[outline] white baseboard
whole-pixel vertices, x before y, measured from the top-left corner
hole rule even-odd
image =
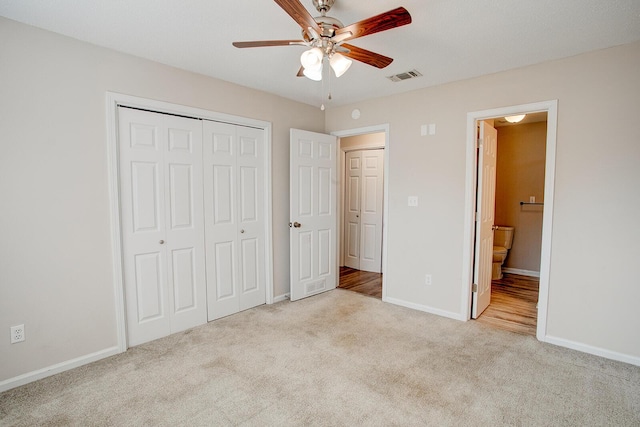
[[[0,382],[0,392],[1,392],[38,380],[99,360],[120,353],[119,347],[115,346],[100,351],[63,362],[38,370],[17,376]]]
[[[383,301],[386,302],[397,305],[412,309],[437,315],[444,317],[462,321],[466,321],[460,313],[451,312],[427,306],[393,298],[383,297]]]
[[[274,298],[273,303],[276,303],[284,301],[289,300],[290,294],[288,293],[281,295]]]
[[[520,275],[539,278],[540,276],[540,272],[538,271],[525,270],[521,269],[511,268],[502,268],[502,271],[505,273],[515,274]]]
[[[576,350],[582,352],[602,357],[613,360],[631,364],[636,366],[640,366],[640,357],[628,355],[609,350],[580,343],[560,338],[547,335],[542,341],[551,344]]]

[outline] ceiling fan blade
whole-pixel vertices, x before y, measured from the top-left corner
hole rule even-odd
[[[299,0],[275,0],[276,3],[296,21],[305,32],[310,27],[319,34],[323,32],[315,20],[307,10],[300,2]]]
[[[269,41],[256,41],[234,42],[232,43],[234,47],[241,48],[263,47],[276,46],[302,45],[308,44],[303,40],[271,40]]]
[[[403,6],[395,9],[358,22],[344,27],[335,31],[336,36],[350,31],[352,35],[343,40],[350,40],[383,31],[409,24],[412,20],[408,11]]]
[[[361,48],[352,45],[346,44],[342,44],[341,47],[350,50],[347,52],[340,50],[343,55],[350,58],[367,64],[381,69],[389,65],[393,60],[392,58]]]

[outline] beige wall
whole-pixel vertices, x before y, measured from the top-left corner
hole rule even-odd
[[[538,205],[520,205],[520,201],[528,202],[531,196],[535,197],[536,202],[544,202],[545,159],[546,135],[547,129],[546,122],[539,122],[497,127],[498,137],[495,224],[515,227],[513,244],[503,267],[536,272],[540,271],[542,232],[542,219],[543,207]]]
[[[109,206],[105,100],[106,90],[272,122],[274,270],[275,297],[289,291],[288,171],[289,157],[289,131],[291,127],[320,131],[324,128],[324,114],[317,108],[101,48],[0,18],[0,145],[0,198],[2,205],[0,228],[0,334],[8,339],[0,339],[0,381],[104,350],[116,345],[116,314],[114,298]],[[26,339],[24,343],[9,345],[9,326],[25,323]]]
[[[637,331],[640,320],[640,283],[635,265],[640,257],[640,229],[637,218],[640,207],[640,192],[636,189],[640,178],[640,120],[640,72],[640,42],[542,64],[331,109],[326,114],[326,131],[338,131],[386,123],[390,125],[389,166],[388,264],[386,279],[388,297],[404,303],[459,317],[465,310],[461,303],[465,218],[466,136],[467,113],[501,107],[558,99],[558,114],[555,185],[547,330],[547,336],[565,344],[630,358],[640,364],[640,342]],[[438,133],[431,137],[420,137],[420,124],[436,123]],[[406,207],[409,194],[420,197],[418,208]],[[363,111],[360,120],[353,120],[350,113],[355,107]],[[433,275],[433,284],[428,287],[423,284],[426,272]]]
[[[288,145],[290,127],[329,132],[390,123],[388,248],[387,293],[394,299],[460,316],[465,193],[466,112],[559,98],[557,165],[548,326],[548,335],[640,359],[640,341],[635,330],[640,321],[640,288],[634,266],[640,255],[640,230],[636,219],[640,206],[640,194],[634,186],[640,181],[639,105],[640,81],[640,42],[558,61],[328,110],[325,119],[317,108],[90,45],[0,18],[0,145],[0,196],[2,203],[0,231],[0,334],[14,324],[25,323],[27,342],[14,345],[0,339],[0,381],[108,349],[116,345],[115,308],[113,285],[107,166],[105,91],[111,91],[273,122],[274,295],[288,292]],[[436,136],[420,137],[420,124],[437,123]],[[419,208],[407,208],[407,195],[419,196]],[[357,121],[350,118],[354,106],[366,113]],[[424,273],[433,274],[433,285],[424,287]]]

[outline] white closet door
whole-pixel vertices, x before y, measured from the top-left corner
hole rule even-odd
[[[361,156],[362,165],[360,223],[360,270],[380,273],[382,260],[382,237],[383,205],[383,163],[384,149],[363,150]]]
[[[264,190],[264,145],[262,130],[209,121],[205,121],[203,126],[204,134],[204,149],[203,153],[205,190],[205,218],[207,261],[207,290],[209,321],[265,303],[266,296],[265,283],[265,246]]]
[[[265,218],[263,218],[264,206],[264,154],[263,131],[258,129],[243,127],[237,127],[237,142],[238,146],[237,165],[237,187],[238,225],[239,229],[238,240],[238,260],[239,310],[244,310],[265,303],[266,294],[265,283]]]
[[[383,194],[383,165],[384,149],[378,149],[374,150],[360,150],[347,152],[345,157],[346,171],[345,208],[345,266],[360,270],[381,273],[382,248]]]
[[[360,212],[361,194],[362,156],[360,151],[352,151],[346,153],[345,159],[346,171],[345,206],[345,229],[344,233],[345,239],[345,245],[344,249],[345,257],[345,266],[356,269],[360,269]]]
[[[195,120],[119,107],[119,141],[123,258],[127,319],[128,345],[133,346],[206,322],[203,222],[202,195],[202,167],[198,159],[201,151],[202,131],[201,122]]]

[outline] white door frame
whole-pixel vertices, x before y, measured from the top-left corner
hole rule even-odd
[[[385,148],[384,156],[383,195],[382,244],[382,300],[387,302],[386,291],[386,275],[383,273],[387,271],[387,246],[388,238],[387,234],[388,230],[387,224],[388,214],[388,187],[390,147],[390,127],[388,123],[366,127],[332,132],[331,134],[340,138],[384,132],[385,136],[385,147],[370,146],[365,148],[361,147],[351,147],[347,149],[342,148],[340,142],[338,144],[338,156],[339,161],[338,186],[340,190],[340,197],[338,197],[337,206],[338,212],[341,212],[340,219],[338,222],[338,238],[336,244],[338,245],[337,256],[338,266],[342,264],[343,229],[344,225],[343,205],[344,191],[343,186],[345,171],[345,161],[346,151],[361,149]]]
[[[108,177],[110,201],[111,232],[113,267],[113,279],[116,315],[118,349],[121,353],[127,350],[127,344],[122,256],[122,233],[120,211],[118,132],[117,110],[119,106],[131,107],[156,112],[222,122],[261,129],[264,133],[265,151],[265,180],[264,184],[265,198],[265,246],[266,304],[273,304],[273,291],[272,212],[272,171],[271,164],[272,146],[271,142],[272,124],[268,122],[191,107],[111,92],[106,92]]]
[[[547,112],[546,158],[545,169],[544,201],[541,256],[537,325],[537,340],[546,341],[549,286],[549,278],[551,259],[552,224],[553,214],[556,154],[558,100],[552,100],[528,104],[519,105],[467,113],[467,143],[464,240],[463,249],[461,312],[465,320],[469,320],[471,316],[471,308],[473,273],[474,249],[474,235],[475,223],[474,212],[476,208],[476,171],[477,165],[476,140],[476,121],[525,113],[542,112]]]

